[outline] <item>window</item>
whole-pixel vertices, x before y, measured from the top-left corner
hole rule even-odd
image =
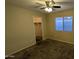
[[[62,31],[63,29],[63,18],[62,17],[58,17],[57,19],[56,17],[56,30],[58,31]]]
[[[64,31],[68,31],[66,32],[70,31],[68,32],[72,31],[72,17],[64,17]]]
[[[56,29],[57,31],[61,31],[70,32],[72,31],[72,16],[68,16],[70,17],[58,17],[55,19]]]

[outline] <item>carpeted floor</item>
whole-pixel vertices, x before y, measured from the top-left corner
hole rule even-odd
[[[53,40],[46,40],[42,42],[33,48],[34,49],[29,50],[29,53],[25,52],[23,56],[23,59],[74,59],[74,49],[73,45],[61,42]]]
[[[17,55],[19,55],[18,58],[14,58],[15,59],[74,59],[74,46],[70,44],[65,43],[53,40],[48,40],[50,39],[43,41],[40,43],[39,43],[31,48],[27,50],[25,50],[25,51],[15,55],[17,57]]]

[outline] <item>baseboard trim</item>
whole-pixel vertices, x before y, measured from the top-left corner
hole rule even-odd
[[[59,40],[57,39],[56,41],[67,43],[73,45],[73,43],[68,42]],[[48,39],[52,40],[56,40],[54,39],[48,38]]]
[[[37,43],[33,44],[32,46],[26,47],[23,48],[13,52],[7,55],[5,55],[5,58],[12,56],[14,55],[12,54],[15,54],[25,49],[27,49],[35,45]]]

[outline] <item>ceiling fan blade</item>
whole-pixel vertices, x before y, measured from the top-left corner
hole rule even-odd
[[[47,7],[51,7],[49,5],[49,1],[45,1]]]
[[[47,7],[42,7],[39,9],[45,9]]]
[[[46,5],[36,2],[36,5],[40,6],[44,6]]]
[[[38,8],[46,6],[45,5],[37,2],[34,4],[36,4],[34,8]]]
[[[53,8],[61,8],[61,6],[53,6]]]
[[[54,4],[55,4],[54,0],[51,0],[53,5]]]

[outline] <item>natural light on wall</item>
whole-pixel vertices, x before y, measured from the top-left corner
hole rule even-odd
[[[45,11],[50,12],[52,12],[52,8],[45,8]]]

